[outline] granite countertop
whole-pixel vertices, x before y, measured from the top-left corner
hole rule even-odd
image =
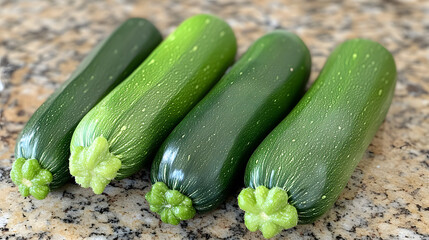
[[[122,0],[100,1],[26,1],[0,0],[0,239],[16,238],[53,239],[105,238],[112,239],[152,238],[167,239],[262,239],[262,234],[247,231],[243,222],[243,213],[232,196],[217,210],[196,217],[177,226],[163,224],[158,217],[149,211],[144,196],[149,186],[148,173],[144,170],[129,179],[112,182],[101,195],[94,195],[90,189],[83,189],[71,183],[53,192],[43,201],[21,197],[9,176],[14,157],[13,151],[18,133],[35,110],[69,75],[92,47],[128,17],[137,16],[148,18],[167,36],[186,17],[203,12],[214,13],[229,22],[235,31],[241,55],[255,39],[276,28],[289,29],[299,34],[311,50],[313,65],[311,81],[315,79],[331,50],[341,42],[349,38],[364,37],[379,41],[394,54],[398,71],[398,80],[394,99],[387,117],[336,204],[326,215],[313,224],[301,225],[283,232],[278,238],[300,239],[304,237],[310,239],[429,239],[429,78],[427,72],[429,64],[429,1],[335,1],[329,4],[313,1],[294,1],[242,0],[233,2],[217,0],[207,1],[183,1],[179,2]]]

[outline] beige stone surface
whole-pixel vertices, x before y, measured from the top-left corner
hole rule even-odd
[[[13,159],[13,150],[18,133],[35,110],[70,74],[91,48],[128,17],[136,16],[150,19],[166,36],[185,18],[201,12],[215,14],[226,20],[236,32],[240,56],[252,42],[265,33],[277,28],[287,29],[299,34],[311,50],[313,65],[311,81],[315,79],[331,50],[344,40],[356,37],[364,37],[380,42],[394,54],[398,71],[398,80],[394,99],[387,117],[334,207],[323,217],[313,224],[299,226],[283,232],[278,238],[303,239],[429,239],[429,76],[429,1],[422,1],[288,1],[251,0],[229,1],[219,0],[207,1],[146,1],[128,0],[88,1],[26,1],[0,0],[0,238],[57,239],[207,239],[262,239],[262,234],[246,231],[243,221],[243,212],[239,209],[233,196],[217,210],[201,215],[177,226],[163,224],[157,216],[150,212],[144,198],[149,186],[148,173],[144,170],[131,178],[113,182],[102,195],[95,195],[90,191],[71,183],[51,193],[43,201],[21,197],[9,176]]]

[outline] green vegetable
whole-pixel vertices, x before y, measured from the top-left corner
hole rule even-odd
[[[95,193],[100,194],[112,179],[121,179],[136,173],[146,163],[151,159],[153,153],[176,125],[206,93],[220,77],[227,68],[233,61],[236,51],[236,40],[233,32],[229,25],[219,18],[209,15],[197,15],[183,22],[148,58],[129,78],[116,88],[82,119],[74,133],[71,144],[70,172],[74,176],[77,183],[84,187],[91,187]]]
[[[294,226],[296,222],[296,215],[290,214],[281,219],[277,212],[287,211],[292,213],[291,206],[297,210],[298,222],[302,224],[313,222],[330,209],[347,183],[352,173],[378,129],[386,115],[393,97],[396,80],[396,68],[392,55],[380,44],[365,39],[355,39],[344,42],[331,54],[318,78],[294,109],[264,140],[254,153],[248,163],[245,175],[245,185],[249,187],[241,192],[238,198],[239,207],[245,210],[245,224],[252,231],[261,230],[266,238],[272,237],[283,229]],[[272,189],[267,192],[265,188]],[[262,197],[258,196],[261,191]]]
[[[285,116],[302,95],[310,73],[311,65],[310,53],[304,43],[294,34],[284,31],[275,31],[257,40],[225,76],[209,93],[183,120],[174,130],[160,148],[152,166],[151,177],[154,187],[146,196],[152,210],[160,214],[164,222],[178,224],[180,220],[191,219],[196,211],[207,211],[217,207],[237,185],[238,176],[243,174],[245,164],[252,152],[262,140]],[[175,206],[192,200],[192,207],[187,206],[176,214]],[[175,191],[176,198],[169,198],[170,191]]]
[[[148,20],[135,18],[126,21],[92,51],[83,61],[66,82],[49,97],[46,101],[33,115],[25,126],[17,140],[15,151],[16,160],[10,174],[12,180],[18,187],[23,196],[33,195],[37,199],[44,199],[51,189],[57,188],[65,184],[70,178],[68,167],[69,147],[73,131],[84,115],[112,89],[137,67],[161,41],[162,37],[156,28]]]

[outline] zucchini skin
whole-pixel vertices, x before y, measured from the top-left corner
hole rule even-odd
[[[167,38],[129,78],[116,88],[82,119],[74,133],[70,147],[71,151],[70,170],[76,181],[83,187],[91,187],[95,193],[100,194],[112,178],[122,179],[139,171],[151,158],[161,143],[180,121],[220,78],[223,73],[233,61],[236,51],[236,40],[232,30],[226,22],[212,15],[200,14],[186,20]],[[100,158],[106,158],[104,162],[94,162]],[[97,174],[93,175],[94,170]]]
[[[196,211],[202,212],[212,210],[222,203],[234,188],[238,187],[237,181],[239,176],[243,176],[245,165],[252,152],[269,132],[280,122],[299,100],[303,93],[311,70],[311,59],[309,51],[306,46],[298,36],[286,31],[274,31],[258,39],[232,68],[209,93],[180,123],[168,137],[161,147],[153,162],[151,172],[151,180],[153,184],[161,182],[165,183],[170,189],[178,191],[192,200],[192,204]],[[148,200],[151,205],[150,196]]]
[[[344,42],[333,51],[315,82],[293,110],[268,136],[255,151],[248,163],[245,175],[245,186],[255,189],[259,186],[284,189],[290,197],[289,203],[296,208],[300,224],[312,223],[330,209],[339,196],[364,153],[383,121],[387,113],[393,97],[396,81],[396,67],[392,55],[381,45],[373,41],[362,39],[355,39]]]
[[[73,131],[85,114],[110,91],[130,74],[150,53],[162,40],[160,32],[147,20],[139,18],[133,18],[127,20],[120,26],[106,39],[97,46],[83,61],[73,73],[68,80],[61,85],[37,110],[32,116],[19,135],[15,149],[16,159],[22,158],[27,159],[37,159],[41,168],[49,171],[52,175],[52,181],[48,187],[54,189],[64,185],[70,178],[68,167],[68,159],[70,154],[69,146]],[[12,170],[11,175],[16,174],[12,177],[17,179],[18,169]]]

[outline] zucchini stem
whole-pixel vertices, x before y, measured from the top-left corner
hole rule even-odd
[[[193,218],[196,212],[195,208],[192,205],[192,200],[188,197],[176,190],[172,190],[168,188],[166,184],[162,182],[156,182],[152,187],[152,188],[145,196],[146,200],[148,201],[150,206],[150,210],[157,213],[161,215],[161,220],[165,223],[176,225],[182,220],[187,220]]]
[[[288,203],[288,195],[286,191],[280,188],[276,187],[269,189],[264,186],[258,186],[256,189],[246,188],[241,191],[238,197],[238,203],[240,208],[246,212],[244,218],[246,227],[252,232],[260,230],[265,238],[269,238],[273,237],[284,229],[292,228],[298,224],[298,214],[296,208]]]
[[[51,172],[45,169],[41,168],[39,161],[35,159],[26,159],[21,157],[16,160],[13,165],[10,174],[12,180],[18,187],[19,191],[23,197],[32,196],[39,200],[44,199],[50,191],[49,185],[52,181],[53,178]]]
[[[109,142],[103,137],[97,137],[89,147],[78,146],[72,150],[69,163],[70,174],[75,177],[75,181],[83,187],[86,188],[91,187],[95,194],[101,194],[104,190],[107,184],[116,177],[118,171],[121,167],[121,161],[116,156],[109,152]]]

